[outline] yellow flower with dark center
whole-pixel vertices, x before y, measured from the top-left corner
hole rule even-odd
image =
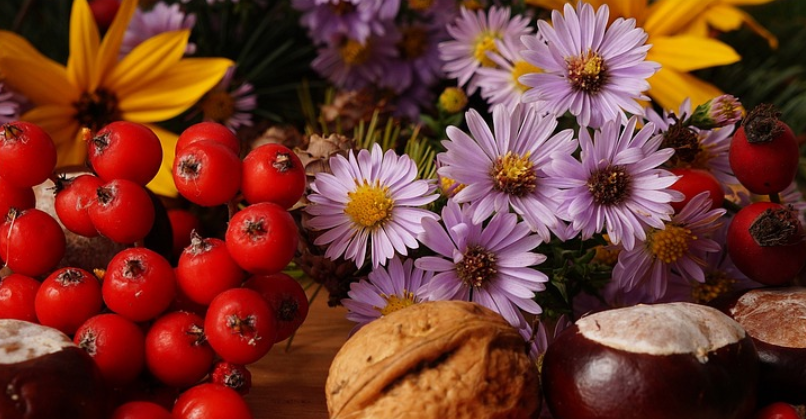
[[[773,0],[660,0],[652,2],[648,0],[586,0],[596,8],[604,4],[609,5],[611,21],[619,17],[635,19],[637,26],[643,28],[649,36],[647,42],[652,45],[645,60],[660,63],[662,68],[648,80],[651,86],[647,94],[664,109],[677,109],[686,98],[690,98],[694,107],[722,94],[718,88],[690,74],[691,71],[734,63],[742,59],[729,45],[708,36],[707,28],[711,27],[722,30],[735,30],[743,21],[773,43],[774,38],[736,5],[768,3]],[[562,9],[567,0],[526,0],[527,4],[552,9]]]
[[[222,78],[233,62],[222,58],[182,58],[190,35],[188,30],[167,32],[150,38],[119,60],[118,55],[125,30],[137,7],[137,0],[123,0],[114,20],[102,40],[87,0],[74,0],[70,18],[69,56],[66,66],[52,60],[39,53],[27,40],[12,32],[0,31],[0,71],[11,88],[26,96],[35,106],[20,118],[39,125],[51,135],[57,147],[59,167],[83,165],[86,159],[86,144],[81,133],[82,128],[97,130],[112,121],[123,120],[145,124],[159,136],[163,147],[163,162],[160,172],[148,186],[156,193],[169,196],[176,195],[171,169],[177,135],[153,124],[177,116],[192,106]]]

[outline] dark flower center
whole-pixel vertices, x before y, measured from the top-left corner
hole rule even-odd
[[[236,110],[235,101],[231,94],[225,91],[217,91],[206,94],[200,105],[204,117],[213,121],[223,124],[233,116]]]
[[[497,190],[515,196],[521,197],[532,193],[536,187],[536,176],[533,164],[529,157],[529,153],[521,156],[510,151],[503,156],[499,156],[494,163],[490,173],[493,180],[493,187]]]
[[[412,61],[422,56],[425,52],[428,46],[428,35],[426,31],[421,28],[415,27],[410,27],[402,30],[402,39],[398,45],[398,49],[401,53],[402,57],[406,60]]]
[[[492,279],[497,272],[496,261],[496,255],[479,246],[469,246],[465,252],[462,260],[455,265],[458,277],[462,280],[465,285],[478,288],[482,286],[486,280]]]
[[[100,88],[91,93],[83,92],[78,101],[73,103],[73,105],[77,111],[75,117],[81,126],[89,128],[92,132],[96,132],[108,124],[115,121],[121,120],[121,113],[118,107],[118,100],[114,93],[110,92],[102,88]]]
[[[331,7],[334,13],[335,14],[340,16],[343,15],[354,12],[356,8],[355,4],[345,1],[340,1],[336,3],[331,3]]]
[[[701,150],[698,134],[687,127],[681,122],[677,122],[669,126],[668,130],[663,135],[663,139],[661,144],[661,148],[673,148],[676,152],[669,160],[667,164],[673,167],[683,167],[690,166],[696,159]]]
[[[607,80],[607,67],[602,56],[595,52],[589,51],[581,56],[566,58],[567,68],[568,72],[567,77],[574,91],[581,91],[590,94],[597,94],[605,84]]]
[[[621,203],[629,195],[631,182],[630,176],[625,167],[621,166],[610,166],[595,173],[588,179],[587,186],[593,196],[594,202],[600,205],[616,205]]]

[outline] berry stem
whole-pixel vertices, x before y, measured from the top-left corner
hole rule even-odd
[[[772,193],[774,194],[769,194],[770,203],[771,202],[780,204],[781,202],[780,195],[777,193]]]
[[[734,213],[734,214],[739,212],[742,208],[742,207],[735,203],[727,199],[726,198],[723,202],[722,207],[728,211],[729,212]]]
[[[231,220],[234,215],[239,211],[239,208],[240,196],[236,196],[231,200],[227,203],[228,215],[228,220]]]

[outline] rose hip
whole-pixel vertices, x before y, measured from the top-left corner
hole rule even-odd
[[[229,148],[221,143],[209,140],[203,140],[190,144],[176,154],[173,167],[173,176],[178,192],[184,197],[195,204],[207,207],[221,205],[227,203],[234,198],[240,187],[242,174],[241,169],[242,163],[239,157]]]
[[[304,290],[300,283],[292,277],[282,272],[268,275],[255,275],[251,277],[244,283],[244,287],[255,290],[268,302],[274,313],[277,321],[277,335],[274,343],[287,339],[299,328],[306,318],[309,310],[309,303]]]
[[[146,189],[134,182],[123,179],[116,179],[105,184],[96,190],[96,200],[88,209],[90,219],[98,232],[113,241],[123,244],[133,243],[144,239],[152,228],[156,215],[153,203]]]
[[[179,288],[192,301],[199,304],[208,305],[219,294],[228,289],[240,286],[247,275],[231,257],[224,241],[216,238],[203,238],[195,233],[190,244],[182,253],[175,271]]]
[[[40,282],[28,276],[17,274],[10,274],[0,280],[0,319],[14,319],[32,322],[37,322],[35,307],[35,296],[40,286]]]
[[[176,294],[176,282],[173,269],[168,261],[157,253],[145,248],[127,248],[115,255],[109,263],[106,270],[102,287],[103,299],[109,309],[135,322],[145,321],[155,318],[170,305]]]
[[[107,182],[117,179],[125,179],[144,186],[158,173],[162,160],[162,147],[159,139],[153,131],[144,125],[138,123],[126,121],[116,121],[107,125],[97,132],[88,145],[88,157],[91,167],[100,178]]]
[[[146,364],[150,372],[164,384],[175,387],[186,387],[195,384],[207,375],[213,363],[215,353],[206,340],[203,329],[204,319],[195,314],[184,312],[172,312],[159,317],[150,328],[145,339],[145,354]]]
[[[0,227],[0,257],[13,272],[34,277],[48,273],[57,265],[64,255],[66,243],[64,232],[55,219],[48,214],[35,208],[31,208],[22,211],[10,210],[3,223]]]
[[[88,353],[94,360],[106,382],[111,385],[117,387],[133,382],[141,373],[145,364],[145,337],[140,327],[131,321],[115,313],[106,313],[91,317],[78,328],[74,337],[74,342]]]
[[[48,179],[56,166],[57,158],[56,148],[50,136],[40,127],[32,123],[20,121],[3,124],[0,128],[0,176],[10,183],[21,188],[36,186]]]
[[[278,272],[285,268],[292,259],[296,251],[298,242],[297,227],[291,215],[284,208],[272,203],[261,203],[251,205],[235,214],[230,221],[226,232],[225,241],[230,254],[241,267],[252,274],[268,274]]]
[[[87,237],[94,237],[99,234],[90,218],[88,209],[96,200],[97,189],[103,186],[103,181],[95,175],[84,174],[68,179],[64,179],[57,182],[56,187],[57,191],[54,202],[54,207],[57,215],[64,226],[71,232]]]
[[[43,281],[37,292],[35,299],[35,309],[39,323],[59,330],[66,334],[71,335],[89,318],[98,314],[102,307],[101,285],[94,275],[82,269],[69,267],[56,270]]]

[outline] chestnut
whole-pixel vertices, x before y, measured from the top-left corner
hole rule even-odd
[[[794,404],[806,404],[806,287],[783,287],[781,288],[759,288],[746,291],[726,301],[721,301],[720,308],[737,321],[752,339],[758,352],[760,367],[759,397],[761,402],[784,401]]]
[[[753,343],[739,324],[715,308],[689,303],[648,304],[599,312],[582,318],[559,335],[546,351],[542,368],[542,381],[547,406],[556,419],[619,419],[642,418],[665,419],[737,419],[750,417],[755,407],[758,372],[758,359]]]
[[[0,320],[0,389],[0,419],[45,419],[60,418],[83,419],[99,419],[104,417],[106,408],[103,381],[92,358],[83,350],[76,346],[67,336],[55,329],[37,324],[18,320]]]

